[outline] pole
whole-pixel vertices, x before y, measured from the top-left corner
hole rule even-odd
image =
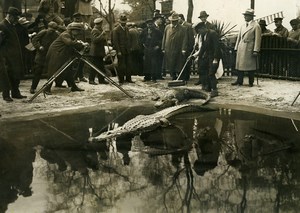
[[[298,94],[291,105],[292,107],[298,98],[300,94],[300,91]]]
[[[119,89],[129,97],[132,98],[134,97],[126,91],[119,85],[113,80],[107,76],[101,71],[93,64],[84,58],[80,58],[80,60],[81,60],[87,64],[97,72],[101,75],[112,84]]]
[[[250,8],[253,9],[255,9],[255,0],[251,0],[251,4]]]

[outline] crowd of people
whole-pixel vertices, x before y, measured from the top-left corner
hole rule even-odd
[[[107,57],[106,47],[111,45],[115,52],[118,63],[114,70],[119,84],[133,83],[132,75],[144,76],[143,81],[155,83],[159,80],[163,80],[168,72],[173,80],[181,80],[186,83],[190,80],[192,61],[196,60],[199,78],[195,85],[201,85],[203,90],[210,92],[212,97],[218,96],[216,73],[222,56],[220,45],[220,38],[214,25],[208,21],[209,14],[205,11],[200,11],[199,21],[193,24],[186,22],[184,15],[171,11],[167,18],[156,10],[152,18],[147,20],[141,26],[129,21],[126,15],[121,14],[117,23],[111,33],[103,29],[103,18],[97,17],[89,23],[84,15],[76,11],[72,16],[72,20],[63,20],[56,11],[55,1],[42,0],[38,9],[38,15],[33,22],[29,23],[19,9],[14,7],[9,7],[4,19],[0,24],[0,87],[3,99],[7,102],[12,102],[14,98],[19,99],[27,98],[18,90],[24,69],[28,68],[26,59],[29,43],[35,48],[34,63],[30,68],[34,74],[30,91],[31,95],[35,93],[43,73],[47,73],[48,79],[58,70],[66,65],[78,52],[87,47],[86,56],[100,70],[109,75],[105,67],[105,61]],[[244,14],[245,24],[241,26],[235,46],[237,57],[236,61],[237,79],[232,85],[243,85],[244,72],[248,72],[249,80],[249,86],[252,87],[254,82],[254,71],[258,69],[257,56],[260,50],[261,36],[266,35],[276,35],[289,38],[288,40],[298,45],[300,40],[300,32],[298,19],[291,20],[292,29],[290,33],[282,24],[282,18],[275,18],[276,29],[272,32],[266,28],[266,23],[263,19],[258,22],[254,20],[255,15],[253,9],[247,9]],[[83,73],[84,63],[79,60],[66,69],[55,81],[55,87],[65,87],[62,82],[66,81],[72,92],[85,90],[78,87],[76,82],[84,81],[92,85],[103,84],[108,84],[103,76],[90,67],[88,74]],[[43,91],[50,96],[52,83]],[[89,37],[85,36],[88,30]]]

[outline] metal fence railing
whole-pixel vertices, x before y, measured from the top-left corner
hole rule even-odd
[[[259,74],[268,77],[284,79],[289,79],[300,80],[300,49],[298,44],[293,42],[289,42],[286,38],[275,36],[263,36],[262,38],[260,60],[260,69]]]

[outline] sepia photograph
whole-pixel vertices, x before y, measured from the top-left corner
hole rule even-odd
[[[300,0],[88,0],[0,0],[0,113],[0,213],[201,213],[286,213],[299,212],[300,206]]]

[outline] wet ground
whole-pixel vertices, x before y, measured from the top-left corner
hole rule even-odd
[[[154,111],[153,107],[143,107],[120,108],[92,111],[88,113],[78,112],[28,120],[12,121],[13,120],[1,121],[0,144],[1,159],[0,164],[0,212],[143,212],[276,212],[297,212],[300,208],[300,195],[299,185],[300,179],[299,164],[300,120],[278,117],[222,108],[208,112],[196,112],[178,115],[171,120],[173,125],[134,137],[124,137],[100,143],[87,143],[91,128],[94,135],[120,125],[139,114],[149,114]]]

